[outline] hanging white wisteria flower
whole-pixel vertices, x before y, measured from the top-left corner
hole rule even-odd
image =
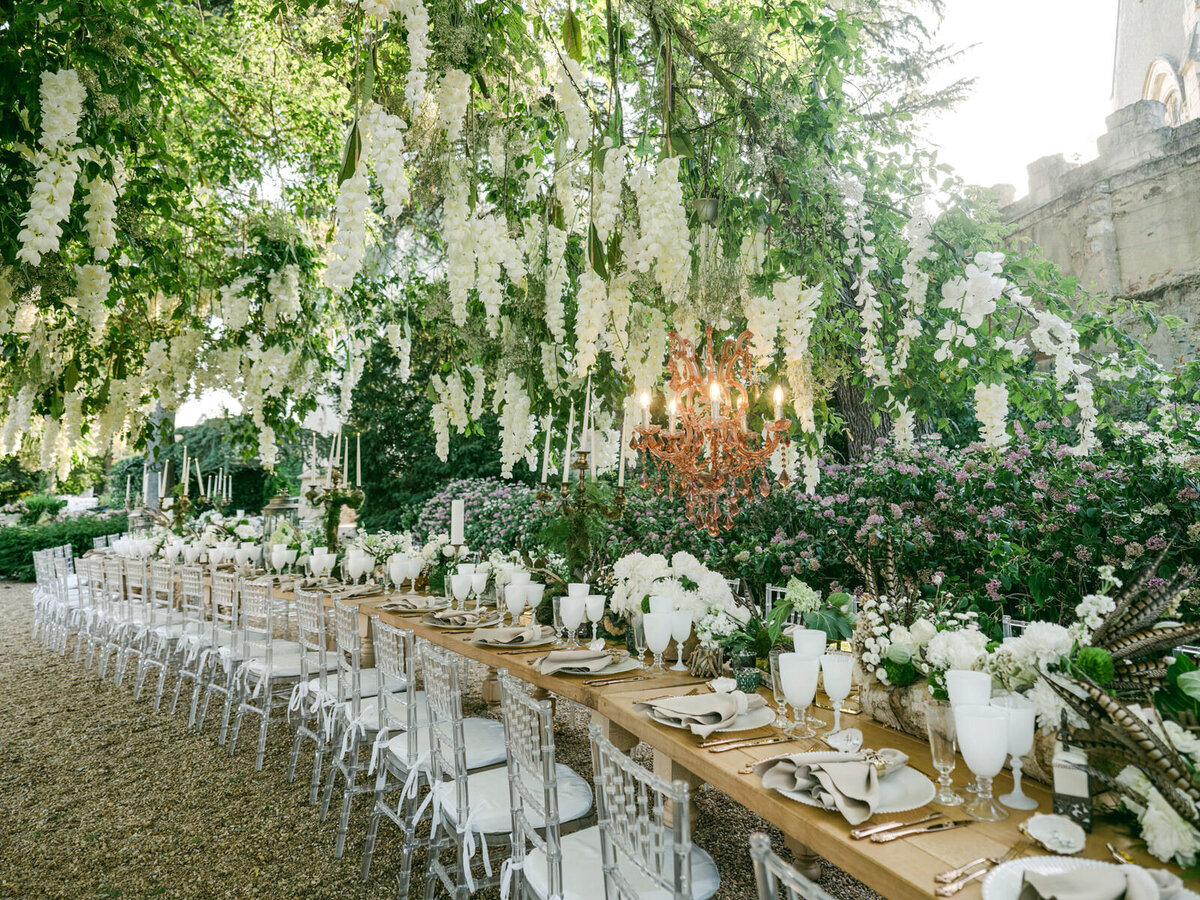
[[[552,392],[557,393],[562,383],[560,373],[562,366],[561,353],[557,345],[544,341],[541,345],[542,372],[547,388]]]
[[[367,224],[370,207],[366,142],[364,138],[362,146],[362,154],[358,160],[353,175],[341,183],[335,206],[337,226],[336,237],[324,275],[324,283],[329,287],[336,290],[349,288],[360,270],[366,252]]]
[[[460,434],[464,434],[470,423],[470,418],[468,414],[467,397],[461,376],[457,370],[450,373],[444,381],[440,376],[435,374],[432,379],[434,390],[448,416],[449,424],[454,426]]]
[[[428,61],[431,53],[429,43],[429,17],[428,12],[422,0],[393,0],[393,9],[403,16],[409,60],[409,68],[405,85],[405,101],[411,110],[416,110],[424,100],[426,90]]]
[[[78,304],[77,312],[81,320],[89,331],[89,340],[93,346],[99,344],[103,337],[108,313],[106,303],[111,285],[111,275],[104,266],[93,264],[76,266],[76,292]]]
[[[277,462],[278,454],[275,431],[271,426],[262,423],[259,427],[258,438],[258,456],[263,467],[273,469]]]
[[[602,170],[595,173],[593,180],[593,224],[602,243],[607,243],[620,215],[623,184],[626,176],[628,150],[625,146],[613,147],[610,141],[606,140]]]
[[[247,287],[252,283],[253,279],[248,276],[241,276],[229,285],[221,288],[220,315],[227,332],[240,332],[245,328],[249,320],[250,308],[250,299],[245,292]]]
[[[1009,285],[999,272],[1005,256],[1001,253],[980,252],[965,268],[964,275],[948,280],[942,287],[942,299],[938,305],[957,314],[960,320],[948,319],[943,325],[937,336],[941,344],[935,352],[935,359],[940,362],[949,359],[959,346],[976,347],[976,338],[972,332],[980,328],[985,318],[996,310],[996,301],[1001,298]],[[958,361],[959,368],[964,368],[968,363],[965,358]]]
[[[107,260],[117,240],[114,224],[116,212],[116,201],[124,184],[125,178],[124,165],[118,160],[113,160],[114,174],[112,182],[99,176],[91,179],[86,184],[87,192],[84,216],[85,226],[94,257],[98,262]]]
[[[774,357],[780,322],[780,305],[775,296],[759,294],[751,296],[744,301],[743,312],[747,322],[746,327],[752,334],[750,348],[755,360],[762,365],[767,365]]]
[[[595,271],[589,267],[579,277],[576,299],[577,307],[575,326],[576,344],[576,371],[579,376],[586,375],[596,361],[598,354],[598,341],[607,312],[608,300],[605,283]]]
[[[660,160],[657,165],[647,164],[630,173],[628,181],[636,196],[641,228],[641,233],[636,242],[630,265],[639,272],[647,272],[653,263],[655,277],[667,303],[679,303],[686,299],[691,271],[691,243],[678,175],[680,160],[677,156]]]
[[[435,439],[435,453],[439,460],[445,463],[448,459],[450,434],[449,413],[444,403],[438,402],[431,406],[431,424]],[[435,381],[441,380],[435,376]]]
[[[449,69],[443,75],[438,89],[437,102],[438,110],[437,127],[445,133],[447,141],[451,144],[456,143],[462,135],[465,117],[470,100],[471,78],[464,72],[457,69]]]
[[[475,282],[474,230],[471,224],[466,187],[455,173],[448,184],[442,211],[442,231],[446,246],[448,290],[453,322],[461,328],[467,323],[469,293]]]
[[[505,380],[502,391],[497,391],[499,402],[499,418],[501,475],[511,479],[514,464],[527,456],[527,451],[537,434],[537,418],[531,414],[531,404],[522,381],[515,373],[509,372]]]
[[[1003,384],[985,384],[981,382],[976,384],[974,391],[975,399],[975,415],[981,426],[981,441],[986,447],[999,449],[1005,446],[1011,439],[1007,431],[1007,423],[1009,392]]]
[[[901,322],[892,358],[891,373],[893,379],[898,378],[906,369],[912,342],[920,336],[922,330],[921,319],[925,309],[930,277],[922,268],[922,263],[937,256],[933,253],[932,224],[926,215],[919,213],[911,217],[905,228],[909,249],[902,265],[902,283],[905,289],[901,312]]]
[[[339,410],[343,419],[348,418],[351,408],[353,391],[361,377],[365,366],[367,345],[364,339],[357,337],[347,340],[347,361],[342,378]]]
[[[740,282],[740,292],[744,303],[748,301],[752,292],[751,287],[751,281],[762,274],[766,250],[766,239],[765,230],[760,228],[744,234],[740,246],[738,261],[737,265]]]
[[[296,264],[288,264],[281,270],[273,270],[268,277],[268,303],[264,304],[264,323],[268,330],[273,330],[279,322],[292,322],[302,313],[302,305],[300,295],[300,270]]]
[[[410,183],[404,167],[405,132],[406,124],[400,117],[387,112],[375,103],[369,103],[362,119],[371,137],[372,161],[385,205],[384,214],[390,218],[395,218],[400,215],[410,196]]]
[[[1077,405],[1079,418],[1077,429],[1079,436],[1079,443],[1071,449],[1072,456],[1086,456],[1099,446],[1099,441],[1095,433],[1098,412],[1094,398],[1094,386],[1091,380],[1078,375],[1075,389],[1066,394],[1066,398]]]
[[[471,363],[467,368],[472,380],[471,404],[469,414],[470,420],[477,421],[482,417],[486,398],[487,383],[485,374],[481,366]]]
[[[810,338],[823,291],[823,282],[805,289],[802,279],[796,276],[788,276],[772,285],[772,294],[777,307],[781,312],[781,325],[785,361],[791,363],[808,357]]]
[[[880,344],[879,332],[882,324],[882,312],[876,288],[870,280],[880,267],[873,243],[875,236],[866,212],[864,186],[851,173],[845,173],[837,180],[844,199],[845,219],[843,234],[847,242],[847,250],[842,262],[853,271],[854,303],[860,310],[863,332],[860,347],[863,365],[867,375],[881,385],[889,385],[890,377]]]
[[[411,340],[407,318],[404,323],[394,322],[388,324],[386,330],[388,343],[398,360],[397,373],[402,383],[407,383],[411,376]]]
[[[560,56],[555,72],[554,89],[555,100],[566,121],[568,137],[577,148],[583,148],[588,145],[591,133],[591,119],[589,111],[580,93],[584,84],[582,71],[578,62],[572,58]]]
[[[568,276],[566,258],[567,232],[552,225],[547,225],[548,256],[545,271],[545,321],[550,332],[556,342],[563,343],[566,339],[564,303],[562,299]]]
[[[1036,309],[1032,311],[1038,325],[1029,333],[1029,340],[1037,351],[1053,359],[1053,369],[1056,383],[1059,388],[1065,387],[1073,375],[1086,368],[1076,363],[1076,356],[1080,350],[1078,335],[1073,325],[1050,311]]]
[[[651,391],[661,376],[668,343],[668,330],[666,318],[661,310],[640,302],[633,302],[629,316],[628,343],[625,374],[632,381],[634,396],[640,396],[642,392]]]
[[[41,107],[41,130],[38,143],[49,154],[59,154],[76,146],[79,141],[78,128],[87,94],[75,70],[43,71],[40,79],[39,96]]]
[[[574,229],[578,216],[578,204],[573,184],[573,179],[575,166],[566,151],[565,141],[560,141],[559,150],[556,150],[555,157],[556,164],[553,175],[554,195],[562,207],[564,224],[568,233]]]
[[[515,284],[522,282],[526,275],[524,260],[516,243],[508,234],[505,220],[495,215],[488,215],[475,221],[474,253],[478,268],[476,284],[480,298],[484,305],[489,336],[494,337],[499,333],[500,316],[503,299],[503,287],[500,280],[500,270],[502,265],[509,280]]]
[[[893,411],[893,423],[892,436],[895,447],[903,451],[912,451],[915,438],[915,419],[914,412],[908,407],[906,399],[896,402]]]

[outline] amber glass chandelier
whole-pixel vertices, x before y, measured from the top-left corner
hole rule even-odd
[[[667,428],[650,422],[649,394],[642,395],[643,425],[635,429],[631,447],[639,453],[642,464],[641,485],[646,488],[652,481],[647,469],[655,470],[654,490],[682,497],[689,520],[712,536],[731,526],[740,509],[755,493],[769,497],[774,482],[785,488],[790,480],[785,468],[773,479],[769,464],[775,449],[788,446],[788,421],[782,415],[782,390],[775,390],[774,420],[765,421],[761,434],[746,427],[751,400],[747,387],[753,380],[753,364],[748,345],[752,336],[749,331],[723,342],[718,357],[714,358],[712,327],[708,326],[702,366],[697,362],[694,344],[674,331],[670,333],[669,383],[672,395],[667,411]]]

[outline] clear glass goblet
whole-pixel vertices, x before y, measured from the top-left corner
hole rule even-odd
[[[786,730],[790,725],[787,715],[787,702],[781,679],[779,668],[779,657],[784,651],[777,648],[770,652],[769,657],[770,674],[773,694],[776,707],[776,718],[773,724],[777,729]]]
[[[931,700],[926,704],[926,724],[933,766],[939,775],[937,784],[939,789],[933,801],[946,806],[958,806],[964,802],[963,797],[954,791],[951,775],[956,765],[956,734],[953,707],[947,702]]]
[[[639,612],[634,614],[632,626],[634,630],[634,645],[637,655],[637,659],[641,668],[645,669],[646,665],[643,659],[647,650],[647,643],[643,617],[643,613]]]

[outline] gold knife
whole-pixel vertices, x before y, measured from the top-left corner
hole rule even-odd
[[[889,842],[907,836],[951,830],[960,827],[975,824],[976,820],[966,819],[941,822],[914,828],[905,828],[871,836],[870,840],[875,843]]]
[[[744,742],[744,741],[776,736],[772,734],[763,734],[756,736],[744,736],[733,738],[710,740],[706,740],[699,743],[698,747],[707,749],[708,748],[715,747],[727,744]]]
[[[934,812],[920,818],[906,822],[896,821],[864,826],[852,829],[848,835],[853,839],[858,840],[876,834],[897,829],[916,826],[941,817],[944,813]]]
[[[637,682],[644,680],[649,680],[648,676],[638,676],[634,677],[629,677],[602,679],[589,680],[582,682],[588,686],[605,686],[617,684]]]
[[[795,741],[795,738],[783,736],[775,736],[777,737],[763,738],[715,747],[708,748],[709,752],[714,753],[720,753],[733,750]]]

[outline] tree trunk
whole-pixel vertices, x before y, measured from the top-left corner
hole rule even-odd
[[[848,456],[852,459],[860,458],[880,438],[886,437],[891,432],[891,419],[883,415],[877,427],[872,420],[872,409],[866,404],[863,390],[844,377],[834,383],[834,398],[845,422],[845,429],[848,446]]]

